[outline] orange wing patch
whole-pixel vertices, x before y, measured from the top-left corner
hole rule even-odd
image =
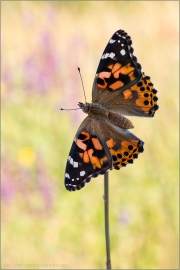
[[[129,90],[125,90],[123,93],[125,99],[132,98],[132,91],[128,89]]]
[[[85,164],[91,163],[90,164],[92,165],[93,169],[100,169],[103,165],[108,159],[105,155],[105,153],[103,149],[103,147],[100,141],[97,137],[91,137],[89,133],[83,130],[76,141],[77,146],[84,151],[78,152],[78,154],[79,156]],[[99,157],[98,156],[98,151],[101,151],[101,158]]]
[[[100,72],[98,76],[98,78],[102,79],[103,80],[103,84],[98,84],[98,88],[100,88],[105,89],[107,86],[107,81],[106,83],[105,79],[110,78],[111,74],[111,72],[106,72],[102,71],[104,72]]]
[[[84,135],[86,137],[82,139],[77,139],[76,142],[77,146],[83,150],[85,151],[87,148],[87,146],[84,142],[84,141],[89,140],[90,136],[91,135],[87,132],[83,131],[82,130],[81,135]]]
[[[108,71],[103,71],[98,74],[98,78],[100,79],[100,82],[97,84],[98,88],[105,89],[108,87],[112,90],[116,90],[124,86],[125,82],[124,84],[123,80],[119,80],[120,75],[128,75],[130,81],[132,81],[135,79],[134,72],[134,67],[129,63],[128,63],[124,66],[123,66],[118,62],[113,65],[112,64],[106,67],[110,70]],[[109,82],[109,87],[108,85]],[[111,81],[111,85],[110,83]]]
[[[116,143],[115,142],[112,138],[108,140],[107,139],[106,143],[108,147],[109,148],[113,148]]]
[[[138,97],[135,102],[137,106],[141,107],[141,108],[145,113],[150,115],[153,116],[155,112],[158,108],[157,101],[158,99],[156,95],[157,91],[158,90],[155,90],[149,76],[147,76],[143,73],[141,80],[135,85],[130,88],[133,92],[134,91],[138,92]]]
[[[88,155],[91,163],[93,167],[93,169],[100,168],[101,168],[101,165],[99,159],[97,157],[93,156],[94,150],[92,149],[90,149],[86,152],[88,152]]]
[[[99,159],[98,157],[94,156],[93,157],[94,150],[92,149],[90,149],[88,150],[83,153],[79,153],[79,155],[83,160],[84,163],[91,163],[93,167],[93,169],[100,168],[101,168],[102,164],[106,161],[108,160],[106,156],[102,157],[104,158]]]
[[[116,63],[113,67],[112,69],[111,67],[112,70],[111,71],[114,75],[115,78],[118,78],[119,75],[118,70],[120,70],[122,65],[120,63]],[[111,68],[110,67],[109,65],[108,68]],[[112,66],[112,65],[111,64],[111,66]]]
[[[143,142],[141,141],[135,140],[127,141],[123,141],[121,142],[121,146],[118,150],[117,148],[116,150],[115,143],[111,138],[110,140],[106,141],[106,143],[109,149],[111,156],[112,156],[113,164],[111,168],[112,169],[119,169],[124,166],[125,166],[129,163],[133,163],[133,160],[138,157],[139,152],[143,152]]]
[[[127,64],[120,69],[120,73],[125,75],[130,73],[130,72],[134,70],[134,66],[133,68],[129,62],[128,64]]]
[[[98,138],[92,138],[92,141],[94,146],[96,150],[102,150],[103,148]]]
[[[87,151],[83,152],[85,153],[79,153],[79,155],[83,160],[84,163],[89,163],[90,161],[89,156]]]
[[[122,81],[117,80],[116,82],[110,85],[110,88],[113,90],[117,90],[117,89],[122,87],[124,84]]]

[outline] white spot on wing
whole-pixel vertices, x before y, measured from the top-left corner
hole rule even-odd
[[[126,53],[124,49],[121,49],[120,53],[122,54],[120,55],[125,55],[125,53]]]
[[[73,165],[74,168],[77,168],[78,166],[78,162],[75,162],[72,157],[69,156],[68,159],[71,165]]]
[[[73,158],[70,157],[70,164],[73,165]]]
[[[110,57],[112,60],[115,55],[115,53],[111,52],[112,53],[107,53],[103,55],[102,54],[102,59],[105,59],[109,57],[109,59]]]
[[[116,34],[120,37],[122,37],[120,36],[122,35],[117,32]]]
[[[109,57],[113,59],[113,58],[115,55],[115,53],[111,52],[109,55]]]
[[[80,174],[80,176],[84,176],[85,175],[85,171],[81,171]]]
[[[111,43],[111,44],[115,42],[117,40],[110,39],[109,43]]]
[[[102,59],[106,59],[109,55],[109,53],[107,53],[103,55],[102,58]]]
[[[70,179],[70,177],[68,173],[67,174],[66,172],[65,177]]]
[[[73,167],[76,168],[78,167],[78,162],[74,162],[74,163]]]

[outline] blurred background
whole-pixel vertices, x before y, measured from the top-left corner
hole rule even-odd
[[[178,224],[178,171],[179,157],[178,153],[179,143],[178,139],[179,93],[179,3],[174,1],[129,1],[125,2],[107,1],[2,1],[1,6],[1,24],[2,28],[1,45],[1,95],[2,147],[1,151],[2,243],[2,269],[105,269],[105,251],[103,187],[103,176],[94,179],[81,190],[76,192],[67,192],[64,186],[64,173],[67,159],[75,133],[85,115],[80,111],[60,111],[59,108],[76,108],[78,101],[84,102],[83,92],[77,67],[81,68],[87,99],[90,103],[92,86],[99,60],[108,41],[115,31],[122,28],[130,35],[133,41],[134,52],[145,73],[150,76],[158,93],[160,108],[153,119],[131,118],[135,127],[133,132],[145,142],[145,150],[134,163],[120,170],[110,172],[110,234],[112,267],[116,269],[179,269],[178,262]]]

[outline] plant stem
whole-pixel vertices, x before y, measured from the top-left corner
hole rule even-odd
[[[106,172],[104,176],[104,202],[105,218],[105,230],[106,246],[106,269],[111,269],[111,265],[110,252],[110,246],[109,229],[109,183],[108,185],[109,177],[108,172]]]

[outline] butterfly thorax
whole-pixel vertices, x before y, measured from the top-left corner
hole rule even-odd
[[[79,102],[78,104],[81,109],[82,109],[84,113],[88,114],[91,118],[95,118],[97,120],[106,120],[114,125],[125,129],[129,129],[134,128],[134,127],[131,121],[122,115],[113,112],[109,110],[102,104],[96,103],[97,102],[89,103],[83,103]]]

